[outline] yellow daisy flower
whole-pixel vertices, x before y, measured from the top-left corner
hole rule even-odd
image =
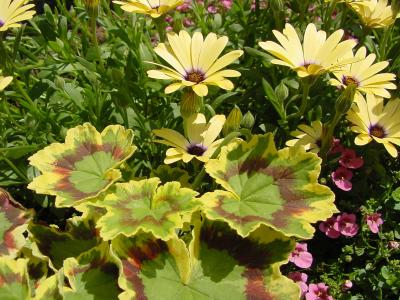
[[[272,63],[289,67],[296,71],[299,77],[314,76],[336,69],[340,66],[350,62],[344,59],[356,44],[355,40],[348,40],[340,42],[344,32],[343,30],[337,30],[327,38],[325,32],[321,30],[317,31],[315,25],[311,23],[307,25],[302,44],[293,26],[287,23],[282,33],[273,29],[273,33],[278,40],[280,44],[271,41],[259,42],[260,47],[278,58],[271,61]]]
[[[367,93],[366,99],[362,96],[356,99],[351,109],[347,115],[347,119],[353,124],[352,131],[358,134],[355,139],[355,145],[364,145],[374,140],[379,143],[383,144],[386,149],[392,157],[397,157],[398,153],[397,150],[393,144],[400,146],[400,99],[392,100],[385,105],[382,97],[376,96],[371,93]]]
[[[323,128],[322,123],[318,120],[311,122],[311,126],[306,125],[302,124],[298,126],[298,129],[290,133],[296,139],[288,140],[286,143],[287,146],[292,146],[299,145],[303,146],[306,151],[309,150],[314,153],[318,153],[320,150],[322,140]]]
[[[0,91],[3,91],[11,82],[13,78],[14,77],[8,76],[6,77],[0,76]]]
[[[121,7],[124,11],[145,14],[149,15],[153,18],[157,18],[178,6],[183,4],[184,0],[126,0],[124,1],[113,1],[113,3],[121,5]]]
[[[195,158],[203,162],[207,162],[223,140],[223,139],[216,140],[221,131],[226,118],[224,115],[214,115],[207,124],[204,114],[194,114],[185,120],[185,132],[187,133],[187,137],[185,137],[178,132],[173,130],[164,128],[157,130],[153,130],[154,134],[163,139],[155,141],[172,147],[167,150],[164,163],[169,164],[181,160],[186,163]]]
[[[337,79],[331,79],[330,82],[334,86],[346,88],[350,84],[357,84],[357,98],[360,91],[365,93],[369,92],[385,98],[390,98],[390,94],[386,89],[396,89],[396,85],[390,82],[391,81],[395,80],[395,74],[389,73],[382,73],[378,74],[379,72],[388,66],[389,62],[384,61],[373,64],[376,58],[375,54],[366,55],[367,51],[365,47],[361,47],[356,53],[354,58],[358,59],[354,63],[346,65],[342,69],[332,72]]]
[[[393,15],[392,9],[387,0],[366,0],[364,1],[355,1],[347,2],[350,7],[358,14],[361,20],[364,24],[366,26],[374,28],[379,28],[386,27],[394,23],[396,18],[400,16],[400,15],[394,16]]]
[[[244,52],[240,50],[234,50],[218,58],[224,49],[228,41],[228,37],[224,36],[219,38],[213,33],[208,34],[203,41],[203,35],[199,32],[195,32],[192,38],[186,31],[181,30],[179,34],[173,33],[167,33],[169,47],[163,43],[159,43],[155,50],[159,56],[172,66],[172,68],[163,65],[159,65],[164,69],[158,70],[152,70],[146,71],[149,77],[157,79],[164,79],[178,81],[168,85],[165,89],[165,93],[171,93],[183,87],[191,87],[198,96],[205,96],[209,93],[207,85],[215,85],[226,90],[230,90],[234,87],[232,82],[224,77],[237,77],[241,75],[238,71],[229,69],[221,70],[222,69],[240,57]]]
[[[26,20],[31,19],[36,12],[30,9],[34,7],[34,4],[26,4],[30,0],[0,0],[0,32],[6,30],[11,27],[18,27],[22,26],[18,22]]]

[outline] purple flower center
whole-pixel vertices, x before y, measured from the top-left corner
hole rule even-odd
[[[0,19],[0,27],[1,27],[6,23],[4,21]]]
[[[192,82],[198,83],[202,82],[205,78],[205,74],[203,72],[196,70],[192,70],[186,74],[185,79]]]
[[[198,156],[202,156],[207,150],[207,147],[202,144],[190,144],[187,148],[187,152],[192,155]]]
[[[342,83],[347,86],[351,85],[352,84],[356,85],[358,87],[360,83],[357,79],[351,76],[347,76],[343,75],[342,78]]]
[[[369,130],[369,134],[378,138],[382,138],[386,137],[386,133],[383,127],[377,124],[370,126]]]

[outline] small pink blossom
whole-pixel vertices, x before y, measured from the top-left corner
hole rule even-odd
[[[336,239],[337,238],[340,236],[340,232],[336,230],[335,230],[334,226],[336,222],[336,217],[332,217],[323,222],[322,221],[319,225],[319,229],[323,232],[326,233],[324,234],[330,238]]]
[[[345,280],[341,287],[342,287],[343,292],[344,291],[347,291],[351,289],[353,285],[352,281],[350,280]]]
[[[339,162],[343,167],[351,169],[357,169],[361,167],[364,163],[363,159],[361,157],[357,157],[356,152],[352,149],[346,149],[342,152],[342,156],[340,158]]]
[[[289,260],[289,261],[293,263],[297,266],[301,268],[306,268],[310,267],[313,261],[313,259],[312,254],[307,251],[307,244],[303,243],[296,243],[296,246],[294,250],[291,254]]]
[[[301,289],[302,293],[302,297],[308,290],[308,284],[307,286],[308,275],[304,273],[296,271],[297,272],[292,272],[288,274],[288,277],[298,284]]]
[[[167,23],[172,23],[173,21],[173,20],[172,16],[167,16],[166,15],[165,20]]]
[[[207,7],[207,11],[212,14],[216,14],[218,11],[217,7],[214,6],[214,5],[210,5]]]
[[[337,187],[345,191],[348,191],[352,189],[352,184],[350,180],[352,179],[353,175],[353,173],[349,170],[341,166],[336,170],[337,171],[332,172],[331,176],[333,181]]]
[[[222,2],[221,2],[223,7],[228,10],[232,8],[233,2],[233,0],[222,0]]]
[[[182,24],[186,27],[189,27],[195,24],[194,23],[190,18],[184,18],[182,23],[184,23]]]
[[[379,226],[383,224],[383,220],[380,213],[373,213],[366,216],[366,222],[370,229],[372,233],[378,233],[379,231]]]
[[[338,139],[334,138],[332,144],[331,148],[329,152],[330,154],[334,154],[341,153],[345,150],[344,146],[342,145],[340,139]]]
[[[167,31],[172,31],[173,29],[173,27],[172,26],[168,26],[164,29]]]
[[[356,223],[356,216],[353,214],[342,213],[344,214],[337,216],[336,221],[333,227],[337,231],[339,231],[342,235],[346,236],[351,237],[355,236],[358,232],[359,227]]]
[[[308,288],[308,291],[305,296],[306,296],[306,300],[334,300],[332,296],[330,296],[328,291],[329,289],[329,287],[323,283],[320,283],[316,284],[310,284]]]
[[[191,9],[191,5],[192,1],[190,0],[185,0],[183,4],[179,6],[176,7],[177,10],[181,12],[186,12]]]

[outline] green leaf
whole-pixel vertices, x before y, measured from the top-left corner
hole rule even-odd
[[[30,289],[28,276],[27,269],[27,259],[21,259],[15,260],[8,256],[0,257],[0,299],[5,300],[30,300]]]
[[[76,206],[93,198],[105,190],[113,183],[121,177],[120,171],[115,169],[118,166],[132,155],[136,148],[132,145],[133,131],[124,129],[121,125],[111,125],[107,127],[100,134],[89,122],[68,130],[64,144],[54,143],[29,158],[31,164],[41,171],[43,175],[36,177],[27,187],[34,190],[38,193],[47,194],[56,196],[56,207],[67,207]]]
[[[119,272],[117,263],[119,262],[114,257],[110,255],[108,244],[105,243],[100,246],[82,254],[78,259],[74,258],[69,258],[65,260],[63,270],[70,287],[64,287],[64,300],[75,300],[90,299],[103,300],[118,299],[118,295],[121,291],[117,283]]]
[[[26,230],[28,222],[30,218],[30,214],[18,203],[13,199],[9,193],[4,190],[0,188],[0,255],[7,255],[15,257],[20,249],[25,245],[25,238],[23,234]]]
[[[105,240],[110,240],[114,238],[119,234],[127,236],[132,236],[141,231],[153,233],[156,237],[166,240],[175,235],[175,229],[183,227],[184,216],[189,216],[200,207],[201,203],[193,198],[198,194],[190,189],[181,187],[179,182],[169,182],[164,185],[158,186],[160,182],[159,177],[138,181],[131,181],[127,183],[117,183],[104,197],[104,199],[97,204],[107,209],[107,213],[97,221],[97,227],[100,228],[100,235]]]
[[[279,99],[274,90],[268,82],[263,78],[262,80],[262,84],[264,91],[266,95],[267,100],[269,100],[279,115],[283,120],[285,112],[283,105],[283,102]]]
[[[62,278],[63,280],[63,274],[59,272],[52,276],[45,279],[39,283],[37,285],[35,289],[35,296],[32,300],[60,300],[64,299],[63,295],[62,294],[62,288],[61,284],[63,283]]]
[[[395,201],[400,202],[400,187],[396,188],[392,193],[392,196]]]
[[[140,299],[155,300],[174,299],[213,300],[278,299],[286,300],[299,299],[300,292],[298,286],[280,273],[279,266],[286,261],[294,246],[294,242],[275,231],[264,227],[257,232],[258,236],[252,236],[248,238],[242,238],[222,223],[204,224],[196,234],[189,251],[182,240],[174,238],[166,242],[156,239],[149,234],[138,235],[132,238],[121,236],[112,241],[112,249],[121,260],[121,277],[119,281],[121,287],[124,291],[124,299]],[[270,237],[260,241],[260,236]]]
[[[82,220],[78,218],[68,220],[65,232],[57,228],[45,226],[37,224],[31,224],[29,227],[30,237],[33,242],[32,248],[34,253],[39,256],[44,256],[50,258],[50,264],[54,269],[61,269],[64,260],[70,257],[77,257],[82,253],[91,249],[99,244],[100,244],[100,239],[96,234],[95,225],[89,220]]]
[[[334,195],[329,188],[318,183],[317,179],[320,173],[321,158],[312,153],[308,153],[301,147],[290,147],[277,151],[274,144],[273,135],[269,133],[265,135],[255,135],[249,142],[239,141],[230,144],[222,148],[219,158],[211,160],[206,164],[206,171],[219,184],[226,190],[219,190],[203,195],[201,199],[204,205],[204,211],[209,219],[226,221],[242,236],[246,236],[262,224],[269,226],[289,236],[294,236],[302,238],[311,238],[315,230],[310,223],[325,220],[337,211],[334,203]]]

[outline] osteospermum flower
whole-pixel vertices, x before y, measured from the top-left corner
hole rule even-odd
[[[324,31],[316,29],[315,25],[311,23],[307,25],[302,44],[294,28],[290,24],[286,24],[283,33],[275,30],[273,32],[280,44],[271,41],[259,42],[260,47],[278,58],[271,61],[273,64],[277,64],[289,67],[296,71],[298,76],[302,77],[319,75],[326,72],[336,69],[342,65],[353,60],[344,59],[357,43],[353,40],[347,40],[340,42],[344,32],[343,30],[337,30],[327,38]]]
[[[145,14],[149,15],[153,18],[157,18],[178,6],[183,4],[184,0],[127,0],[123,1],[113,1],[113,3],[119,4],[124,11]]]
[[[6,77],[0,76],[0,91],[3,91],[11,82],[13,78],[14,77],[8,76]]]
[[[185,121],[187,137],[185,137],[176,131],[164,128],[157,130],[153,130],[154,134],[163,139],[155,141],[172,147],[167,150],[164,163],[169,164],[177,161],[182,160],[186,163],[195,158],[203,162],[207,162],[223,140],[223,139],[216,140],[221,131],[226,118],[224,115],[216,115],[210,119],[207,124],[206,119],[203,114],[194,114]]]
[[[335,86],[345,88],[350,84],[356,84],[356,95],[358,96],[359,92],[363,92],[365,93],[369,92],[381,97],[390,98],[390,94],[386,89],[395,89],[397,86],[390,81],[395,80],[395,75],[391,73],[378,73],[388,66],[389,62],[384,61],[373,64],[376,58],[375,54],[366,55],[367,51],[365,47],[361,47],[354,56],[355,62],[344,66],[340,69],[333,72],[333,73],[337,79],[331,79],[330,83]]]
[[[400,146],[400,99],[391,100],[385,106],[383,99],[368,92],[366,99],[362,96],[358,99],[356,99],[347,115],[347,119],[354,124],[352,131],[358,134],[355,139],[355,145],[365,145],[373,140],[384,145],[386,149],[392,157],[397,157],[398,153],[396,148],[393,144]]]
[[[27,4],[30,0],[0,0],[0,32],[5,31],[9,28],[16,27],[20,27],[19,22],[31,19],[35,13],[35,11],[30,9],[34,7],[34,4]]]
[[[293,137],[297,138],[287,141],[286,144],[288,146],[292,146],[299,145],[303,146],[306,150],[310,150],[310,152],[317,153],[319,152],[321,144],[323,129],[322,123],[318,120],[311,122],[311,126],[306,125],[302,124],[298,126],[298,129],[290,133]]]
[[[215,85],[226,90],[230,90],[234,87],[232,82],[224,77],[237,77],[241,75],[238,71],[226,69],[227,70],[221,70],[234,61],[242,55],[244,51],[238,50],[234,50],[218,58],[229,40],[225,35],[219,38],[213,33],[208,34],[203,41],[203,35],[199,32],[195,32],[192,38],[186,31],[181,30],[179,34],[171,33],[167,34],[169,44],[169,48],[162,42],[155,48],[155,52],[168,63],[172,66],[172,68],[162,65],[160,70],[153,70],[147,71],[148,76],[152,78],[178,81],[166,86],[165,93],[171,93],[183,87],[191,87],[196,94],[200,96],[205,96],[208,92],[207,85]]]
[[[379,28],[386,27],[394,23],[396,18],[400,15],[394,16],[392,9],[387,0],[366,0],[364,1],[351,1],[347,2],[350,7],[358,14],[361,20],[364,24],[366,26],[374,28]]]

